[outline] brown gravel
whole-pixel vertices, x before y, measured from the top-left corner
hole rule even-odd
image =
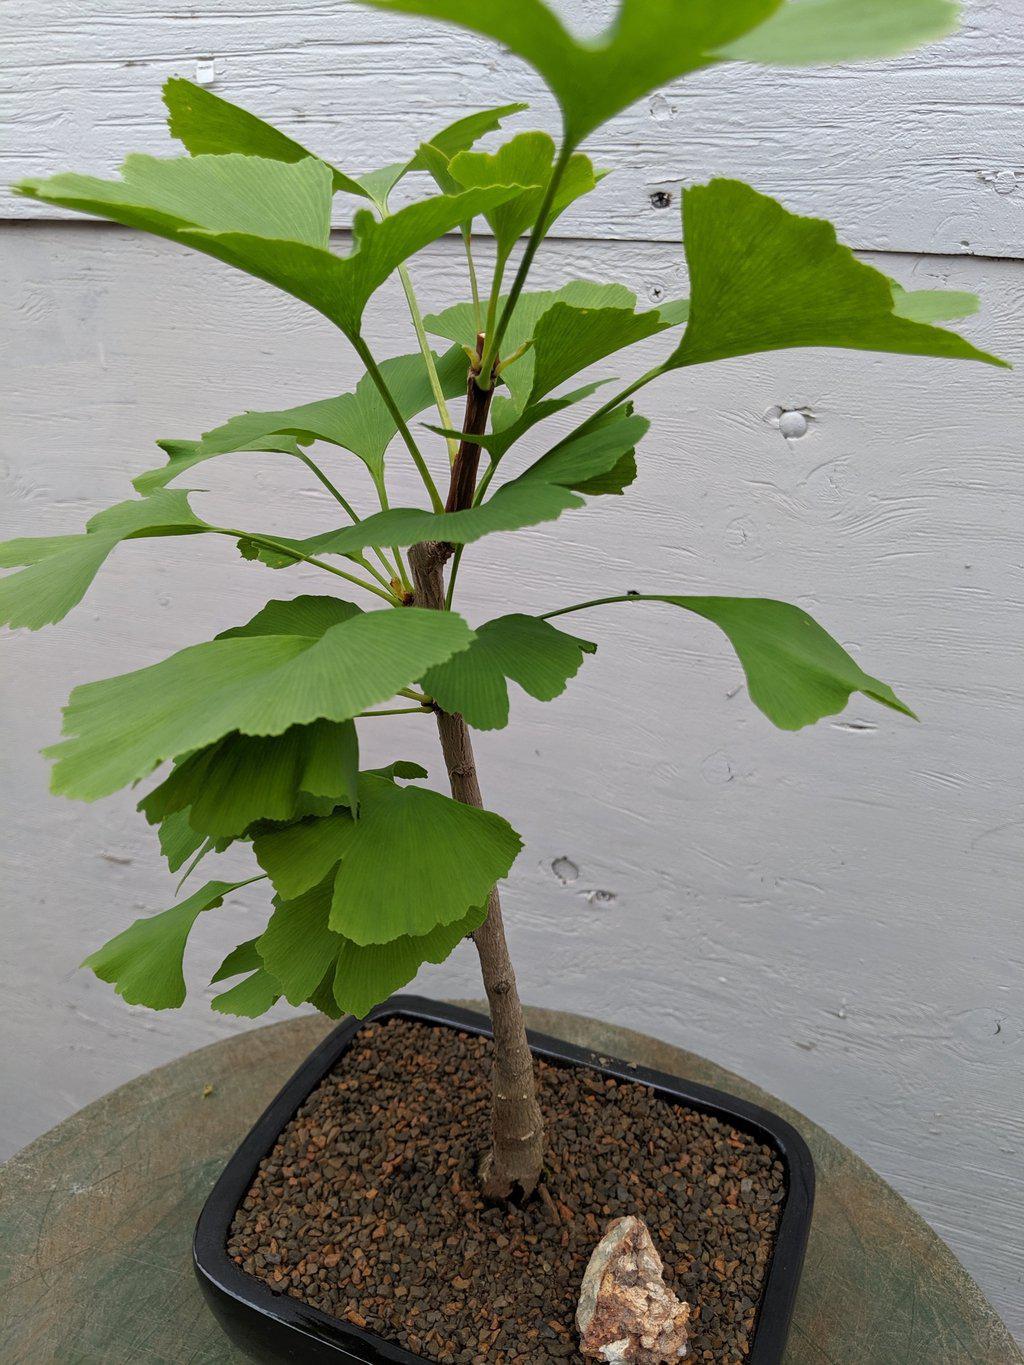
[[[602,1077],[592,1070],[539,1063],[539,1082],[549,1141],[547,1199],[509,1210],[486,1207],[477,1195],[473,1174],[488,1124],[487,1041],[455,1030],[396,1018],[363,1028],[340,1063],[304,1104],[265,1159],[233,1222],[227,1250],[237,1263],[272,1287],[395,1342],[428,1360],[473,1365],[534,1365],[547,1360],[580,1361],[573,1324],[579,1284],[591,1252],[610,1218],[633,1213],[645,1218],[664,1261],[667,1283],[694,1306],[691,1360],[731,1365],[744,1359],[785,1193],[783,1168],[771,1149],[724,1122],[659,1100],[644,1086]]]

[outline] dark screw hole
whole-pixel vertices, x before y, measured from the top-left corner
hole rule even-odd
[[[659,190],[654,192],[650,195],[650,202],[652,206],[657,209],[662,209],[670,207],[672,203],[672,194],[666,191]]]

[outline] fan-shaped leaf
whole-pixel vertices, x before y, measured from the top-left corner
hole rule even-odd
[[[426,788],[399,786],[385,779],[362,774],[360,818],[356,821],[343,812],[269,834],[254,841],[255,854],[283,899],[290,900],[309,891],[334,871],[330,928],[360,944],[385,943],[405,934],[420,936],[465,916],[472,907],[483,904],[493,885],[508,872],[522,844],[513,829],[499,816],[461,804]]]
[[[90,518],[84,534],[16,539],[0,545],[0,567],[28,566],[0,580],[0,623],[35,630],[63,619],[82,599],[109,554],[121,541],[136,538],[202,533],[212,529],[191,511],[186,491],[174,491],[119,503]]]
[[[684,240],[691,284],[689,322],[680,344],[665,363],[665,370],[751,353],[803,346],[834,347],[980,360],[1000,366],[1006,363],[981,351],[955,333],[913,321],[895,311],[892,283],[885,275],[856,259],[850,249],[837,243],[834,227],[825,221],[791,214],[774,200],[735,180],[717,180],[685,191],[683,199]]]
[[[128,928],[85,959],[81,966],[90,968],[101,979],[114,985],[117,993],[130,1004],[141,1004],[153,1009],[177,1008],[184,1002],[186,991],[182,967],[185,945],[194,923],[200,913],[221,905],[225,896],[259,878],[251,878],[237,883],[210,881],[185,901],[154,916],[137,919]]]
[[[172,813],[188,809],[189,824],[204,835],[220,838],[239,836],[258,820],[288,821],[307,809],[306,796],[328,798],[332,805],[357,806],[358,746],[354,721],[338,723],[321,720],[309,725],[292,727],[279,736],[263,738],[233,732],[214,744],[193,752],[176,765],[169,776],[138,804],[150,823],[160,822]]]
[[[191,827],[187,810],[179,810],[168,815],[160,824],[158,834],[161,852],[167,861],[169,869],[172,873],[177,871],[206,843],[206,836]]]
[[[294,163],[241,154],[164,158],[132,153],[124,162],[121,179],[114,182],[68,172],[48,179],[28,179],[15,187],[18,193],[168,237],[185,240],[204,251],[202,234],[236,233],[325,251],[330,227],[331,174],[325,164],[314,158]],[[198,241],[182,234],[200,234]]]
[[[425,935],[417,936],[404,935],[384,944],[361,945],[343,937],[338,954],[332,991],[339,1006],[357,1017],[363,1017],[376,1005],[413,980],[424,962],[442,963],[462,940],[478,928],[486,916],[486,907],[472,909],[467,915],[451,924],[439,925]]]
[[[343,722],[416,680],[428,669],[470,643],[473,634],[458,615],[411,608],[356,614],[315,634],[250,632],[255,623],[280,624],[292,603],[275,603],[269,619],[265,608],[249,627],[186,649],[151,667],[76,688],[63,715],[66,738],[46,752],[54,758],[53,791],[92,801],[149,774],[159,763],[212,743],[235,730],[250,735],[272,735],[321,719]],[[311,614],[308,599],[296,609],[293,628],[310,629],[304,619]]]
[[[498,395],[493,398],[491,408],[492,431],[476,436],[476,441],[486,451],[493,462],[497,463],[517,441],[538,423],[589,397],[607,381],[596,381],[557,398],[544,399],[534,404],[528,404],[520,414],[512,400]],[[461,438],[462,432],[425,423],[428,429],[447,437]]]
[[[373,515],[358,523],[301,540],[273,537],[280,550],[242,544],[243,552],[279,569],[293,562],[287,549],[306,555],[351,555],[371,545],[409,546],[428,539],[463,545],[495,532],[512,531],[558,518],[562,512],[584,505],[577,492],[602,493],[619,491],[636,474],[631,451],[650,425],[647,420],[634,414],[630,405],[624,405],[566,439],[482,504],[451,513],[434,513],[425,509],[397,508]]]
[[[485,135],[500,128],[504,119],[527,109],[529,105],[522,103],[512,103],[506,105],[482,110],[463,117],[428,137],[407,165],[407,171],[430,171],[431,167],[421,153],[424,144],[448,160],[471,147]]]
[[[133,479],[133,487],[143,495],[150,495],[163,488],[193,467],[206,461],[214,455],[227,452],[206,450],[202,440],[165,439],[156,443],[167,455],[167,463],[144,472]],[[286,434],[255,437],[241,440],[231,450],[238,450],[281,453],[293,456],[300,456],[302,451],[295,437]]]
[[[239,1017],[255,1018],[267,1012],[281,997],[280,986],[263,968],[259,968],[230,989],[215,996],[211,1002],[211,1008],[217,1012]]]
[[[297,1005],[307,1000],[329,970],[333,970],[342,940],[328,925],[333,889],[333,876],[328,878],[292,900],[275,899],[275,909],[266,928],[256,943],[261,962],[280,984],[282,992],[290,1004]]]
[[[787,0],[766,22],[722,48],[719,57],[789,67],[877,58],[898,54],[951,33],[957,26],[961,5],[952,0],[822,0]]]
[[[540,319],[559,302],[581,310],[610,308],[634,311],[637,297],[624,286],[583,281],[573,281],[557,290],[523,293],[518,300],[505,333],[502,352],[510,356],[533,339]],[[451,306],[439,314],[426,316],[423,321],[427,331],[465,346],[474,347],[477,333],[474,308],[470,302]],[[502,371],[501,380],[506,385],[518,411],[525,407],[533,386],[535,358],[532,348]],[[507,301],[504,297],[500,300],[499,311],[503,310]]]
[[[288,163],[300,162],[315,155],[279,130],[246,110],[223,99],[206,89],[181,78],[170,78],[163,87],[163,98],[168,111],[168,126],[171,136],[181,141],[191,155],[236,153]],[[357,181],[325,162],[331,172],[333,192],[343,191],[365,197],[366,193]]]
[[[678,596],[632,593],[607,602],[656,601],[682,608],[715,623],[730,640],[744,670],[751,700],[780,729],[795,730],[841,711],[855,690],[884,705],[914,718],[914,714],[886,684],[864,672],[851,656],[807,613],[794,605],[770,599],[727,597]],[[565,614],[558,610],[544,619]],[[603,605],[601,600],[584,606]]]
[[[533,335],[533,378],[528,401],[535,402],[591,364],[666,329],[668,325],[657,310],[639,313],[619,308],[583,309],[560,303],[547,311],[538,322]]]
[[[581,666],[584,653],[593,653],[597,646],[557,630],[544,621],[527,615],[514,614],[497,618],[478,628],[472,646],[447,662],[429,671],[422,680],[423,687],[446,712],[460,713],[469,724],[481,729],[503,728],[509,721],[508,679],[512,679],[534,698],[546,701],[558,697]]]
[[[272,125],[207,90],[179,77],[166,81],[163,98],[169,114],[168,124],[171,135],[181,141],[192,155],[237,153],[294,163],[316,155]],[[511,104],[466,115],[425,140],[446,160],[474,144],[481,136],[500,127],[503,119],[528,107],[523,104]],[[354,179],[326,162],[332,174],[334,192],[342,191],[383,203],[396,183],[410,171],[431,169],[419,151],[410,159]],[[453,192],[452,186],[441,184],[445,193]]]
[[[402,936],[385,944],[359,945],[329,927],[333,890],[333,876],[292,901],[279,901],[264,934],[251,945],[270,978],[279,982],[281,991],[293,1006],[315,998],[326,976],[339,1007],[360,1017],[414,978],[423,962],[442,962],[465,936],[477,928],[485,916],[485,908],[475,908],[453,924],[441,925],[422,936]],[[236,970],[250,970],[251,954],[238,951],[241,964]]]
[[[505,263],[517,240],[534,225],[554,165],[555,143],[547,133],[527,132],[518,135],[493,153],[462,151],[448,163],[448,172],[457,186],[466,189],[514,183],[532,187],[488,211],[485,216],[495,236],[498,260]],[[602,176],[596,174],[588,157],[576,152],[569,160],[563,172],[545,222],[545,231],[574,200],[594,189]]]
[[[379,222],[368,209],[357,212],[352,225],[353,247],[349,256],[337,257],[327,249],[332,176],[328,166],[314,158],[294,163],[234,154],[170,159],[134,156],[126,160],[122,180],[110,182],[78,175],[60,175],[47,180],[25,180],[16,189],[20,194],[140,228],[184,243],[279,287],[323,313],[349,336],[355,338],[368,299],[404,260],[452,228],[521,191],[521,186],[494,187],[420,201]]]
[[[591,131],[656,87],[714,61],[714,52],[775,12],[780,0],[685,0],[624,0],[608,30],[594,38],[577,39],[540,0],[401,0],[367,0],[376,7],[443,20],[491,37],[536,68],[561,104],[568,143],[574,147]]]
[[[225,957],[220,966],[211,978],[211,985],[226,979],[256,970],[261,966],[261,959],[257,950],[257,938],[252,938],[237,946]]]
[[[299,442],[306,445],[316,439],[330,442],[358,456],[378,483],[383,477],[385,452],[398,428],[374,381],[364,375],[353,392],[278,411],[246,412],[207,432],[197,442],[167,441],[159,443],[170,456],[169,464],[139,476],[133,483],[142,492],[161,486],[194,465],[218,455],[243,450],[280,450],[293,454],[301,453]],[[401,413],[406,420],[430,406],[434,399],[423,356],[418,353],[385,359],[379,367]],[[461,347],[453,347],[442,356],[433,355],[442,389],[449,399],[465,391],[468,363]]]

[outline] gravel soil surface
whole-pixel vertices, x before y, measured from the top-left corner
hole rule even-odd
[[[583,1270],[609,1219],[632,1213],[645,1219],[664,1262],[666,1282],[694,1308],[694,1335],[688,1360],[730,1365],[745,1359],[785,1194],[784,1171],[773,1150],[723,1121],[662,1101],[642,1085],[606,1078],[588,1069],[537,1063],[549,1147],[545,1197],[511,1209],[488,1207],[478,1196],[474,1173],[489,1123],[488,1040],[447,1028],[396,1018],[362,1028],[338,1066],[309,1097],[266,1158],[234,1219],[227,1249],[237,1264],[272,1287],[379,1335],[430,1361],[475,1365],[536,1365],[549,1360],[581,1361],[573,1319]]]

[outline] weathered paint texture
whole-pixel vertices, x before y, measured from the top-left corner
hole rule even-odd
[[[600,649],[557,703],[514,699],[513,728],[478,740],[484,795],[528,841],[506,892],[511,938],[527,1000],[592,1013],[687,1046],[761,1082],[833,1131],[896,1186],[952,1246],[1014,1329],[1024,1334],[1022,870],[1022,378],[1016,374],[928,360],[793,351],[697,369],[647,390],[638,406],[655,424],[627,496],[467,552],[460,590],[471,622],[511,609],[542,611],[597,593],[639,589],[770,594],[801,603],[922,714],[919,726],[856,698],[843,715],[797,735],[777,733],[746,701],[736,660],[711,627],[648,607],[612,607],[585,620]],[[1024,14],[977,0],[961,36],[900,63],[898,70],[709,74],[616,120],[593,147],[598,162],[628,163],[561,230],[537,271],[541,286],[571,275],[622,281],[653,302],[685,292],[674,186],[716,171],[742,175],[804,212],[820,212],[905,286],[975,289],[985,306],[964,328],[979,344],[1024,364],[1024,144],[1019,106]],[[211,1013],[202,986],[226,949],[259,929],[266,908],[255,886],[203,924],[185,964],[196,993],[178,1015],[132,1010],[76,964],[136,914],[164,907],[174,889],[129,793],[92,807],[52,800],[38,749],[57,735],[60,708],[72,684],[145,664],[248,616],[270,595],[321,589],[315,569],[272,574],[236,558],[229,542],[137,542],[119,549],[81,607],[50,633],[14,635],[4,644],[0,1024],[4,1040],[0,1153],[6,1154],[124,1079],[243,1026]],[[242,410],[327,396],[357,379],[355,359],[322,319],[211,261],[107,226],[31,219],[2,225],[0,349],[6,406],[0,436],[0,536],[77,530],[91,512],[129,495],[129,477],[159,461],[155,436],[191,436]],[[382,162],[449,115],[522,93],[488,48],[344,6],[259,4],[140,7],[48,2],[12,8],[15,136],[5,139],[12,174],[71,166],[109,172],[123,147],[166,149],[156,90],[165,74],[207,74],[217,92],[257,106],[350,167]],[[331,503],[280,456],[238,454],[201,470],[199,510],[293,532],[332,524]],[[370,754],[424,759],[440,779],[433,729],[410,716],[364,736]],[[428,306],[466,292],[455,241],[425,252],[413,269]],[[382,291],[371,313],[380,354],[412,349],[399,291]],[[477,990],[475,959],[464,950],[418,983],[442,995]],[[361,494],[359,462],[327,454],[332,472]],[[602,370],[621,374],[664,349],[657,341]],[[671,210],[651,208],[651,193],[673,194]],[[10,216],[39,209],[5,199]]]
[[[855,247],[958,254],[1019,255],[1024,236],[1024,165],[1020,112],[1024,9],[1012,0],[967,0],[967,19],[960,34],[891,63],[781,72],[737,65],[700,72],[647,98],[591,137],[587,149],[598,164],[615,168],[598,192],[569,211],[560,230],[579,236],[675,240],[679,186],[718,174],[747,179],[764,191],[787,196],[793,209],[834,218]],[[242,6],[234,0],[162,0],[142,7],[134,0],[43,0],[36,4],[7,3],[4,24],[13,82],[5,112],[16,130],[0,149],[0,182],[68,168],[113,174],[127,148],[165,155],[170,148],[157,87],[169,75],[186,76],[237,102],[250,105],[350,173],[396,160],[445,123],[479,106],[529,100],[531,125],[558,130],[558,112],[536,73],[483,38],[401,16],[364,10],[347,0],[258,0]],[[603,27],[613,9],[611,0],[555,0],[569,24],[583,33]],[[0,211],[13,216],[63,215],[61,210],[9,199]]]

